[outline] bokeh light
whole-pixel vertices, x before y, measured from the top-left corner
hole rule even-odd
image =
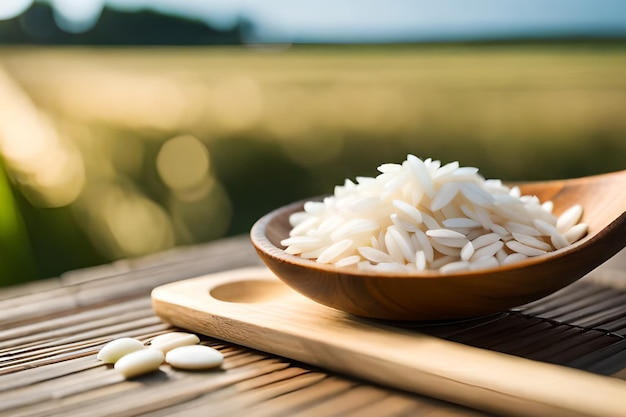
[[[97,23],[104,6],[105,0],[50,0],[54,9],[54,19],[59,28],[68,32],[75,33],[81,33],[93,28]]]
[[[41,113],[13,80],[0,68],[0,150],[15,182],[34,205],[41,207],[61,207],[71,204],[79,195],[85,182],[85,175],[82,156],[73,143],[60,138],[55,127],[46,115]]]
[[[203,142],[191,135],[187,134],[174,137],[168,140],[160,147],[156,160],[156,166],[160,177],[171,193],[167,205],[172,217],[178,244],[184,244],[214,239],[224,236],[230,224],[232,213],[230,198],[220,182],[216,179],[211,170],[211,160],[209,151]]]
[[[186,190],[200,186],[207,181],[209,174],[209,167],[210,161],[208,152],[205,146],[196,138],[190,135],[181,135],[173,138],[164,143],[160,150],[156,161],[159,174],[164,183],[169,187],[175,191],[182,190]]]
[[[175,242],[173,228],[170,218],[163,208],[142,194],[129,183],[102,182],[90,184],[85,190],[74,210],[78,218],[93,242],[100,251],[111,259],[117,259],[121,257],[133,257],[147,254],[171,248]]]
[[[10,19],[15,17],[19,15],[30,6],[33,2],[33,0],[5,0],[0,2],[0,20]]]

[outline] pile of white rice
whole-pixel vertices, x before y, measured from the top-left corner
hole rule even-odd
[[[412,271],[435,270],[442,272],[488,268],[515,262],[565,247],[582,238],[587,232],[587,225],[579,222],[582,215],[582,206],[574,205],[559,216],[552,214],[552,202],[540,202],[536,196],[522,196],[518,187],[507,187],[500,180],[484,179],[475,167],[460,167],[457,161],[442,166],[440,161],[430,159],[422,160],[413,155],[408,155],[407,160],[400,164],[388,163],[378,167],[379,175],[375,177],[357,177],[355,182],[348,180],[341,186],[336,186],[333,195],[320,202],[306,202],[303,211],[292,214],[290,236],[281,242],[287,253],[340,267],[355,266],[364,270],[408,272]]]

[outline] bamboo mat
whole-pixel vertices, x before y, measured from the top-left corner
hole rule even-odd
[[[534,360],[566,366],[604,375],[616,375],[626,380],[626,374],[618,375],[626,366],[626,291],[584,282],[579,282],[539,301],[511,311],[490,316],[456,323],[430,325],[404,325],[399,322],[395,325],[475,347],[501,352]]]
[[[332,374],[309,366],[205,337],[202,343],[219,349],[225,356],[224,369],[208,372],[182,372],[163,365],[159,372],[130,380],[119,377],[111,368],[96,361],[95,355],[102,345],[113,338],[127,336],[146,341],[156,335],[173,330],[153,314],[150,297],[152,288],[169,282],[224,270],[261,264],[245,236],[196,247],[184,248],[149,257],[68,273],[59,278],[0,290],[0,416],[190,416],[201,415],[290,416],[294,415],[335,416],[486,416],[482,412]],[[412,325],[404,323],[402,327],[474,346],[626,379],[626,291],[621,285],[626,282],[626,269],[620,264],[610,269],[600,268],[589,277],[547,298],[512,311],[462,322]]]

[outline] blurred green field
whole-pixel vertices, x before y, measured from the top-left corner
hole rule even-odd
[[[343,46],[212,48],[4,48],[0,50],[0,117],[0,144],[6,181],[0,181],[0,286],[60,274],[67,270],[247,232],[256,218],[287,202],[332,191],[333,186],[357,175],[375,175],[379,163],[404,161],[407,153],[479,167],[483,176],[508,180],[564,178],[626,169],[626,43],[592,44]]]

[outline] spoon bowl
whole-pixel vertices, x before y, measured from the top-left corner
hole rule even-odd
[[[359,316],[377,319],[427,321],[467,318],[495,313],[542,298],[576,281],[606,261],[626,246],[626,170],[618,172],[573,179],[525,183],[516,183],[524,195],[535,195],[542,201],[552,200],[557,215],[574,204],[583,205],[583,221],[589,225],[588,233],[584,238],[565,248],[509,265],[480,270],[445,273],[434,271],[411,273],[361,271],[354,266],[341,268],[328,264],[323,264],[286,253],[280,242],[290,235],[289,215],[303,209],[304,201],[293,203],[270,212],[255,223],[250,232],[251,240],[258,254],[269,268],[286,284],[305,296],[324,305]]]

